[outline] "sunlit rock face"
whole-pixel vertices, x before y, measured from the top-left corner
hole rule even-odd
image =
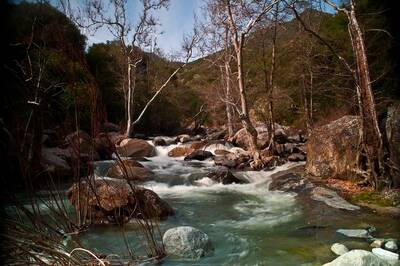
[[[315,129],[313,131],[309,137],[307,145],[307,159],[306,168],[309,174],[326,178],[331,177],[345,177],[355,169],[357,165],[357,159],[359,139],[359,129],[360,121],[357,116],[345,116],[328,124]]]

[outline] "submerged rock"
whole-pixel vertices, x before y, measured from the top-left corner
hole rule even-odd
[[[142,157],[149,157],[153,155],[154,151],[154,147],[146,141],[141,139],[131,138],[127,138],[123,140],[116,146],[117,151],[120,156],[127,157],[141,158]]]
[[[72,204],[78,212],[86,213],[89,221],[93,223],[116,222],[127,222],[132,218],[164,218],[175,213],[173,209],[154,192],[148,189],[140,187],[131,188],[128,183],[122,180],[96,179],[89,183],[85,181],[78,183],[74,183],[68,191],[67,195]]]
[[[345,245],[338,243],[334,243],[331,247],[331,251],[335,254],[340,256],[348,252],[349,250]]]
[[[372,253],[368,251],[363,250],[359,250],[355,249],[357,250],[352,250],[340,256],[331,262],[329,263],[324,264],[323,266],[373,266],[371,265],[378,266],[390,266],[390,264],[385,261]]]
[[[342,198],[334,191],[326,188],[321,187],[317,187],[312,190],[311,194],[311,198],[317,201],[321,201],[330,206],[334,208],[343,209],[352,211],[361,209],[359,207],[351,204]]]
[[[247,183],[243,180],[238,178],[234,175],[228,169],[224,167],[221,167],[211,172],[207,175],[207,177],[217,182],[224,184],[230,184],[234,183],[238,184]]]
[[[199,161],[205,160],[214,156],[211,152],[203,150],[195,150],[185,157],[184,160],[201,160]]]
[[[307,157],[306,170],[312,175],[326,178],[340,176],[345,176],[352,172],[357,166],[359,134],[359,127],[360,121],[357,116],[345,116],[328,124],[313,130],[307,142]]]
[[[195,260],[207,255],[212,252],[212,245],[208,235],[201,231],[195,228],[188,226],[182,226],[167,230],[163,236],[163,241],[166,251],[168,255],[173,255],[186,258]]]
[[[368,230],[364,229],[338,229],[336,232],[345,236],[355,238],[369,238],[370,236]]]

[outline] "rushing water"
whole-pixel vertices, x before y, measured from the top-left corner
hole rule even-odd
[[[156,174],[155,179],[142,185],[153,190],[176,210],[176,215],[160,222],[161,232],[176,226],[189,225],[195,227],[207,233],[211,239],[214,247],[212,255],[195,262],[177,258],[169,257],[162,261],[162,265],[320,265],[334,258],[330,251],[330,245],[336,242],[345,243],[350,248],[369,248],[365,241],[350,240],[339,236],[334,232],[339,228],[362,228],[373,224],[377,229],[376,237],[399,237],[400,226],[395,220],[363,212],[356,213],[332,209],[317,203],[312,205],[296,200],[295,194],[267,190],[271,174],[291,168],[297,164],[290,163],[268,172],[240,172],[234,173],[248,180],[249,184],[240,184],[224,185],[215,183],[205,176],[214,166],[212,160],[202,162],[196,161],[189,162],[179,158],[169,158],[167,152],[177,145],[166,147],[157,147],[157,155],[142,163]],[[86,247],[104,254],[128,255],[119,227],[110,225],[94,226],[81,236],[81,240]],[[130,247],[138,253],[144,253],[144,240],[139,238],[138,228],[130,223],[125,229]],[[96,164],[95,175],[104,176],[113,161],[106,161]],[[215,145],[207,148],[212,151],[221,147]],[[223,147],[234,151],[232,147]]]

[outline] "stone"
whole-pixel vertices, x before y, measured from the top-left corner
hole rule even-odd
[[[105,133],[99,133],[94,140],[95,144],[95,148],[101,160],[110,160],[112,157],[112,155],[115,151],[115,146],[112,142],[109,136]]]
[[[306,160],[306,156],[302,154],[298,153],[294,153],[288,156],[288,160],[294,162],[304,161]]]
[[[116,144],[116,149],[119,155],[123,157],[135,157],[133,158],[149,157],[153,155],[154,151],[154,146],[153,146],[146,141],[141,139],[131,138],[127,138],[123,140],[117,145]]]
[[[207,174],[207,177],[219,183],[226,184],[230,184],[234,183],[237,184],[248,183],[243,180],[239,178],[238,178],[228,169],[224,167],[220,167],[215,170]]]
[[[323,266],[377,266],[390,266],[390,264],[380,258],[372,253],[368,251],[356,249],[348,252],[340,256],[331,262],[329,263],[323,264]]]
[[[250,146],[248,135],[247,131],[243,128],[238,131],[237,131],[233,137],[232,142],[236,145],[244,149],[248,150]],[[269,139],[268,130],[266,126],[264,125],[259,125],[261,126],[256,126],[255,129],[256,129],[258,134],[257,139],[257,143],[260,149],[263,149],[267,147],[269,143]]]
[[[193,152],[194,150],[195,149],[185,146],[179,146],[172,149],[172,150],[168,152],[168,156],[173,157],[179,157],[186,156]]]
[[[108,170],[107,175],[107,176],[115,178],[124,179],[131,181],[138,181],[142,182],[147,181],[154,175],[151,171],[143,167],[143,165],[138,162],[134,160],[121,160],[123,161],[118,161]]]
[[[345,236],[353,238],[369,238],[370,236],[368,231],[364,229],[338,229],[336,232]]]
[[[195,150],[184,158],[184,160],[201,160],[199,161],[205,160],[214,156],[211,152],[203,150]]]
[[[382,240],[378,239],[374,240],[370,245],[370,247],[376,248],[380,248],[382,247],[384,242]]]
[[[158,136],[153,139],[153,144],[156,146],[166,146],[167,144],[167,142],[162,138]]]
[[[181,134],[183,135],[179,135],[177,138],[177,140],[181,143],[185,143],[190,141],[191,140],[189,135],[187,134]]]
[[[116,222],[126,222],[133,218],[164,218],[175,213],[173,209],[154,192],[148,189],[136,186],[133,190],[126,181],[115,179],[113,180],[104,178],[92,180],[90,184],[86,180],[79,183],[74,183],[67,192],[68,198],[77,211],[87,213],[89,221],[93,223]]]
[[[358,210],[361,208],[352,204],[351,204],[342,198],[334,191],[326,188],[321,187],[317,187],[312,190],[311,194],[311,198],[317,201],[320,201],[334,208],[347,210],[351,211]]]
[[[396,242],[397,241],[391,240],[387,241],[384,245],[384,248],[387,250],[394,252],[396,252],[398,250],[398,246]]]
[[[57,147],[53,148],[42,148],[41,160],[41,164],[51,173],[60,177],[64,177],[70,175],[72,175],[72,170],[67,161],[67,159],[71,157],[71,155],[68,149],[61,149]]]
[[[85,162],[95,160],[99,160],[101,156],[97,153],[96,148],[94,143],[92,143],[92,139],[89,134],[81,130],[70,134],[66,136],[65,140],[68,145],[68,148],[71,154],[71,158],[74,160],[80,160]]]
[[[195,228],[188,226],[181,226],[179,227],[171,228],[164,233],[163,237],[163,241],[167,255],[172,255],[189,259],[196,260],[207,255],[211,253],[213,249],[211,242],[207,234]]]
[[[307,156],[306,169],[309,174],[325,178],[345,177],[352,176],[357,166],[360,118],[356,116],[345,116],[328,124],[314,129],[310,135],[307,144]]]
[[[345,245],[338,243],[334,243],[331,247],[331,251],[335,254],[339,256],[340,256],[348,252],[349,250]]]
[[[305,179],[300,176],[293,173],[283,172],[279,172],[272,175],[271,176],[272,181],[270,182],[269,187],[268,189],[272,191],[276,190],[288,192],[296,192],[296,193],[304,191],[313,187],[313,184],[306,179]]]
[[[372,251],[373,254],[389,263],[391,265],[398,265],[400,264],[398,260],[399,260],[399,254],[393,252],[380,248],[373,248]]]

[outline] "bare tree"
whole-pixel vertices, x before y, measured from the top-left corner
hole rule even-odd
[[[348,20],[348,28],[354,55],[356,66],[354,70],[349,63],[340,55],[339,55],[329,43],[317,33],[308,27],[304,22],[298,13],[295,6],[295,2],[289,4],[286,0],[285,2],[292,8],[296,17],[303,26],[305,30],[309,32],[330,49],[333,54],[338,58],[352,75],[354,80],[357,93],[358,104],[361,120],[360,134],[361,142],[360,156],[364,151],[368,164],[370,180],[373,185],[377,189],[387,186],[389,182],[384,177],[383,152],[383,146],[381,133],[379,128],[375,105],[374,97],[371,85],[368,62],[363,34],[356,16],[356,4],[355,0],[350,0],[348,7],[340,7],[328,0],[322,0],[339,12],[345,14]]]
[[[124,93],[127,119],[126,126],[126,135],[130,137],[133,133],[132,126],[133,122],[133,97],[135,92],[136,78],[136,71],[138,66],[142,61],[142,49],[150,46],[153,40],[155,29],[158,23],[157,19],[153,16],[152,12],[168,6],[168,0],[140,0],[141,10],[136,24],[129,19],[128,0],[95,0],[86,2],[85,14],[89,20],[84,27],[89,28],[93,28],[106,27],[119,43],[121,48],[121,52],[124,58],[125,67],[124,72],[125,79],[122,85]]]
[[[235,54],[237,74],[237,79],[240,96],[240,109],[236,107],[243,125],[249,136],[250,147],[253,157],[252,168],[261,168],[263,164],[257,144],[257,137],[258,133],[250,120],[249,115],[246,94],[243,59],[243,49],[248,36],[251,32],[256,24],[262,20],[273,8],[280,0],[270,1],[243,1],[223,0],[219,0],[218,3],[221,12],[225,14]]]

